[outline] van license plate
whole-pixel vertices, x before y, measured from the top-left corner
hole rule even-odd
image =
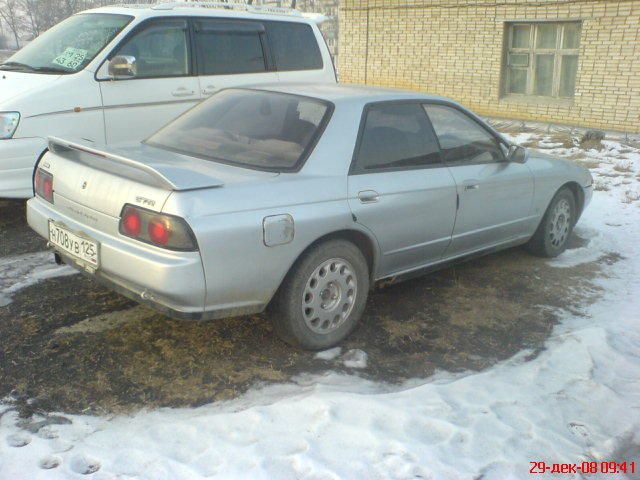
[[[95,269],[99,267],[99,243],[85,236],[73,232],[50,219],[49,222],[49,241],[55,247],[68,254],[73,258]]]

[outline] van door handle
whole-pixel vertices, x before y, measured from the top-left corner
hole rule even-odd
[[[361,203],[375,203],[379,201],[379,193],[373,190],[366,190],[358,193],[358,197]]]
[[[183,97],[192,96],[195,94],[195,90],[189,90],[185,87],[181,87],[171,92],[174,97]]]
[[[465,191],[470,190],[475,190],[479,189],[480,185],[478,180],[467,180],[463,182],[464,189]]]
[[[217,89],[214,85],[210,85],[202,89],[202,94],[205,95],[211,95],[217,91]]]

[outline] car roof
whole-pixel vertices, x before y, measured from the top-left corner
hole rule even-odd
[[[261,20],[271,20],[304,23],[312,25],[320,23],[327,18],[321,14],[300,12],[292,9],[272,7],[266,7],[238,4],[228,4],[234,8],[223,8],[218,2],[204,3],[195,3],[181,2],[177,3],[157,4],[128,4],[101,7],[84,11],[79,13],[106,13],[132,16],[138,20],[143,20],[148,18],[185,16],[186,17],[231,18]]]
[[[438,100],[456,103],[445,97],[404,90],[371,86],[324,83],[278,83],[251,87],[251,89],[277,92],[309,97],[331,102],[335,104],[346,103],[357,103],[364,104],[383,101],[422,100]]]

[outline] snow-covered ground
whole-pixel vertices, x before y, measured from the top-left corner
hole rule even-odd
[[[50,251],[15,256],[13,257],[0,258],[0,307],[8,305],[11,301],[12,294],[22,289],[35,284],[46,279],[78,273],[69,266],[59,266],[52,262],[52,255]]]
[[[540,134],[527,133],[516,136],[519,142],[539,141],[545,151],[582,161],[593,169],[597,190],[576,231],[590,242],[550,263],[559,268],[590,262],[617,251],[623,258],[604,266],[602,275],[592,281],[603,290],[600,298],[577,315],[565,312],[543,351],[532,359],[528,351],[479,373],[453,374],[443,373],[393,388],[349,376],[335,374],[298,378],[295,383],[256,388],[237,400],[189,409],[166,409],[140,412],[134,415],[105,417],[66,415],[71,423],[49,425],[34,433],[20,427],[16,413],[0,403],[0,480],[88,478],[170,480],[211,478],[268,479],[528,479],[530,462],[579,463],[584,460],[636,461],[636,469],[640,469],[640,315],[640,150],[607,140],[603,151],[567,148]],[[354,351],[345,359],[360,367],[366,366],[366,352]],[[320,362],[342,355],[338,348],[317,355]],[[0,294],[10,294],[16,288],[0,283]]]

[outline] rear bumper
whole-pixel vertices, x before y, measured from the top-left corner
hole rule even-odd
[[[107,288],[127,298],[140,304],[145,305],[169,317],[182,320],[200,320],[204,319],[204,313],[201,311],[188,311],[178,310],[167,305],[160,303],[153,298],[139,292],[147,291],[142,287],[131,284],[124,286],[125,282],[121,279],[114,279],[100,271],[94,273],[90,273],[75,263],[71,258],[57,252],[55,254],[66,264],[76,269],[86,277],[90,278]]]
[[[0,198],[29,198],[33,195],[32,184],[32,176],[35,163],[47,146],[46,140],[42,138],[27,138],[23,139],[16,139],[0,140]]]
[[[94,273],[89,273],[69,255],[63,252],[57,252],[65,262],[120,293],[140,303],[146,304],[172,317],[192,319],[200,319],[204,317],[205,277],[199,252],[173,252],[147,246],[134,244],[128,239],[107,234],[79,222],[57,211],[46,202],[38,198],[33,198],[27,202],[27,219],[30,226],[44,238],[48,238],[48,219],[60,222],[73,232],[82,232],[100,243],[100,268]]]

